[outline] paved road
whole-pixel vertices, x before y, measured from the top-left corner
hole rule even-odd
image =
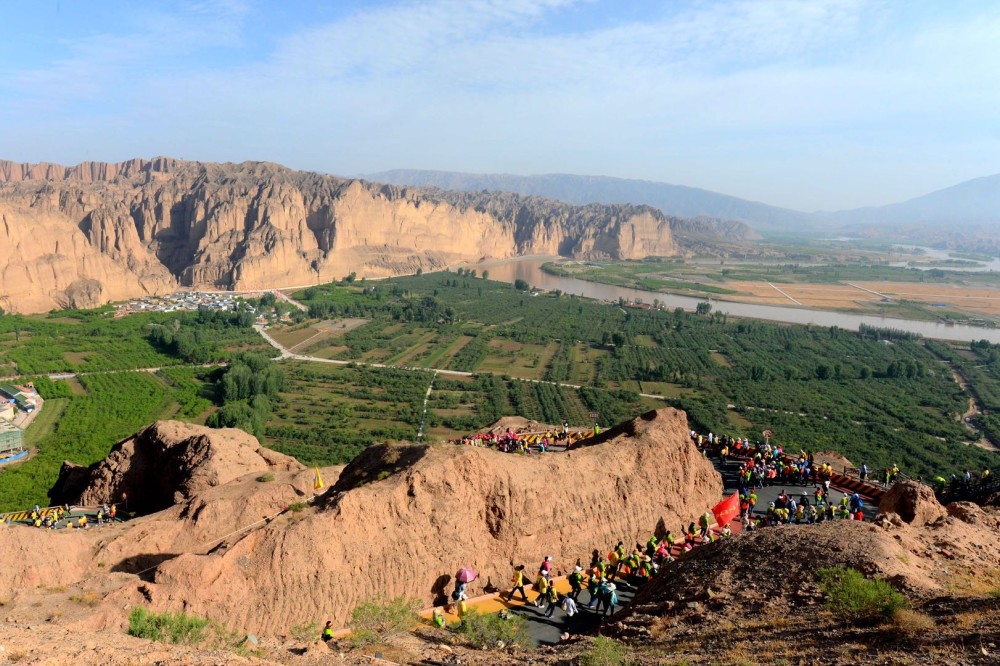
[[[599,615],[585,606],[591,599],[586,589],[579,597],[579,613],[572,618],[568,617],[561,609],[556,609],[551,617],[545,617],[546,607],[539,608],[531,604],[511,604],[513,612],[526,618],[530,634],[537,645],[554,645],[559,643],[561,633],[568,632],[572,635],[584,633],[597,627],[605,618],[604,611]],[[622,606],[630,603],[637,589],[621,581],[615,581],[616,591],[621,605],[615,607],[617,612]]]
[[[537,608],[532,604],[523,605],[519,603],[505,604],[527,619],[529,632],[537,645],[552,645],[558,643],[560,635],[564,632],[575,634],[586,632],[597,626],[605,619],[586,609],[584,604],[589,600],[589,595],[585,590],[581,595],[580,614],[570,619],[562,610],[557,609],[550,618],[544,616],[544,608]],[[817,486],[810,484],[805,486],[797,485],[775,485],[757,489],[758,501],[754,514],[763,517],[770,502],[776,500],[783,489],[798,501],[801,493],[805,492],[812,503],[812,493]],[[741,463],[732,460],[724,464],[716,456],[710,460],[723,477],[726,497],[737,490],[736,478]],[[624,606],[630,602],[636,590],[629,586],[616,582],[620,601]],[[872,520],[877,512],[877,507],[867,502],[864,508],[865,520]],[[838,503],[845,493],[831,487],[831,496],[834,502]],[[676,529],[682,529],[683,525],[677,524]],[[606,544],[609,549],[614,544]],[[675,527],[667,526],[671,530]]]
[[[763,517],[770,502],[775,501],[780,495],[783,490],[798,503],[803,492],[808,496],[810,503],[814,503],[813,492],[817,486],[813,484],[805,485],[782,485],[766,486],[756,489],[758,500],[755,508],[754,515]],[[731,461],[723,465],[718,458],[713,457],[712,462],[722,475],[727,496],[737,491],[737,475],[741,462]],[[873,520],[877,512],[877,507],[866,501],[863,510],[866,520]],[[838,504],[845,493],[832,486],[830,494],[833,504]]]

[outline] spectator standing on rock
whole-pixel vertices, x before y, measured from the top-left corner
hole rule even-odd
[[[513,594],[519,590],[525,603],[527,603],[528,599],[525,590],[524,570],[525,568],[523,564],[515,567],[512,579],[513,587],[508,595],[508,601],[513,601]]]
[[[866,463],[862,463],[859,472],[859,477],[861,481],[866,481],[868,474],[868,468]]]

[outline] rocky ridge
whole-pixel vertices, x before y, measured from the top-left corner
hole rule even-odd
[[[895,485],[880,503],[880,516],[873,522],[839,521],[765,528],[699,548],[672,564],[640,592],[607,632],[636,645],[655,646],[680,658],[734,661],[756,636],[758,652],[772,656],[755,663],[820,663],[810,657],[822,654],[822,664],[911,663],[895,659],[915,652],[915,638],[903,624],[887,637],[885,628],[858,626],[823,612],[824,596],[818,586],[817,570],[823,567],[845,566],[888,581],[906,596],[939,633],[927,632],[920,664],[994,664],[995,649],[970,641],[980,631],[996,640],[1000,624],[992,614],[1000,602],[990,591],[1000,589],[1000,552],[994,547],[1000,538],[1000,514],[994,509],[964,502],[941,506],[929,487],[909,480]],[[958,627],[948,613],[960,612],[965,616]],[[975,607],[982,607],[981,625]]]
[[[311,497],[311,470],[291,469],[282,459],[266,461],[275,481],[260,482],[258,468],[232,467],[231,480],[215,485],[203,483],[177,494],[177,505],[111,528],[55,533],[18,526],[1,527],[0,558],[48,552],[50,541],[60,541],[59,565],[42,554],[28,574],[13,569],[0,574],[0,595],[31,616],[38,586],[73,586],[65,595],[79,594],[80,588],[101,589],[102,601],[84,617],[61,620],[82,629],[120,629],[125,618],[121,608],[142,604],[157,610],[184,610],[215,619],[232,628],[269,635],[321,617],[342,623],[356,603],[381,596],[405,595],[429,604],[450,586],[450,575],[462,565],[479,570],[481,584],[506,585],[513,562],[532,566],[549,554],[564,571],[598,544],[644,538],[658,523],[676,526],[714,505],[722,491],[720,477],[689,441],[684,413],[662,409],[607,432],[602,443],[563,454],[523,457],[478,447],[450,445],[375,445],[342,472],[324,470],[330,486],[309,508],[283,512],[283,508]],[[101,498],[142,464],[123,458],[130,450],[134,461],[151,460],[150,450],[181,448],[196,450],[199,437],[215,438],[198,425],[177,436],[178,424],[157,424],[90,471],[93,482],[81,490],[81,497]],[[194,479],[202,468],[250,456],[257,444],[225,436],[211,443],[211,454],[189,475]],[[171,447],[154,442],[157,433],[178,439]],[[170,479],[169,467],[158,465]]]
[[[169,291],[180,286],[217,289],[252,290],[327,282],[350,273],[372,277],[435,269],[456,263],[534,254],[562,255],[577,258],[632,259],[676,253],[669,220],[655,208],[629,205],[573,206],[546,199],[498,193],[454,193],[371,183],[293,170],[271,163],[214,164],[161,158],[114,163],[84,163],[71,167],[49,164],[0,163],[0,307],[12,312],[37,312],[59,307],[92,307],[114,300]]]

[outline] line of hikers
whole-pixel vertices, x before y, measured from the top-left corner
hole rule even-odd
[[[29,515],[30,524],[35,527],[47,529],[58,529],[65,518],[65,528],[74,529],[72,528],[84,529],[89,527],[90,521],[88,514],[82,514],[74,520],[70,514],[74,507],[67,505],[44,510],[37,504]],[[117,504],[105,504],[97,508],[94,517],[97,526],[101,526],[117,519]]]
[[[751,531],[760,527],[788,524],[812,524],[838,519],[864,520],[864,505],[863,500],[858,493],[843,496],[837,504],[830,499],[828,487],[816,487],[811,504],[808,494],[803,490],[798,501],[783,489],[777,500],[770,502],[763,518],[754,517],[753,512],[757,503],[757,495],[753,489],[740,491],[740,510],[742,526],[745,531]]]
[[[567,421],[560,430],[543,433],[531,433],[535,439],[534,443],[528,441],[528,435],[516,433],[510,428],[501,433],[488,432],[471,434],[452,441],[456,444],[493,448],[502,452],[526,454],[547,452],[551,446],[559,444],[569,449],[586,434],[571,430]],[[595,433],[599,433],[599,426],[595,426]]]
[[[569,594],[558,593],[552,579],[552,558],[548,555],[540,565],[532,586],[539,595],[534,602],[537,607],[545,607],[545,617],[551,617],[556,608],[561,608],[570,618],[579,612],[579,597],[586,589],[589,600],[584,606],[602,616],[610,616],[619,604],[616,580],[635,588],[640,587],[653,577],[664,565],[675,560],[674,549],[680,555],[693,549],[700,544],[713,542],[718,538],[711,528],[715,517],[709,510],[698,519],[699,529],[693,521],[680,531],[681,536],[677,537],[668,529],[661,539],[654,534],[643,544],[638,543],[630,550],[626,548],[623,541],[618,541],[605,558],[598,549],[593,550],[589,565],[585,568],[579,559],[567,577],[570,588]],[[514,567],[511,590],[505,595],[508,602],[513,601],[518,593],[526,604],[529,600],[525,590],[528,580],[524,564]],[[732,536],[732,532],[728,525],[721,528],[721,538]]]
[[[796,456],[786,453],[780,445],[769,441],[752,443],[746,438],[733,438],[727,435],[716,436],[711,432],[706,436],[691,430],[690,436],[700,450],[707,455],[711,453],[718,454],[723,463],[733,458],[746,460],[739,473],[738,484],[741,489],[754,487],[823,484],[829,492],[829,483],[836,472],[829,463],[816,464],[813,452],[800,451]],[[901,475],[898,465],[884,468],[878,480],[872,479],[867,463],[863,463],[858,470],[859,479],[864,482],[874,484],[882,483],[887,490]]]

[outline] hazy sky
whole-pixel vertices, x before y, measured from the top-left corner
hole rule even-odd
[[[559,172],[640,178],[697,186],[778,205],[813,210],[893,202],[1000,170],[1000,1],[851,1],[429,0],[425,2],[335,0],[327,3],[286,0],[116,1],[34,0],[5,4],[0,15],[0,159],[70,163],[163,155],[211,161],[271,160],[297,168],[349,175],[398,167],[527,174]]]

